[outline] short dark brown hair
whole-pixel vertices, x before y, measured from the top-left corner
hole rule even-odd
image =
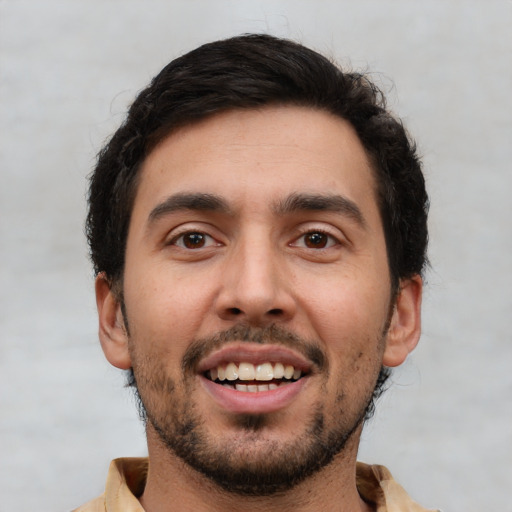
[[[126,120],[100,152],[90,180],[89,203],[86,230],[95,273],[104,272],[112,284],[119,283],[123,274],[127,234],[141,165],[156,144],[177,128],[227,110],[257,108],[268,105],[290,105],[305,106],[326,111],[350,122],[355,129],[371,161],[377,184],[379,208],[384,228],[391,279],[396,291],[400,279],[423,273],[426,262],[428,198],[417,152],[401,122],[387,110],[384,95],[364,74],[342,70],[328,59],[301,44],[267,35],[245,35],[206,44],[170,62],[137,97],[129,110]]]

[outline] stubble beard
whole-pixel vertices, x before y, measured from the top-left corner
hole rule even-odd
[[[299,341],[294,335],[273,326],[266,329],[235,328],[230,329],[220,336],[199,342],[192,346],[183,359],[184,376],[178,384],[167,375],[161,359],[141,360],[132,352],[133,372],[133,382],[148,429],[154,430],[160,442],[173,454],[225,491],[243,496],[267,496],[288,491],[332,462],[335,456],[341,453],[364,421],[373,405],[373,387],[368,391],[358,410],[348,417],[343,410],[345,399],[343,389],[338,389],[334,402],[340,406],[336,419],[328,418],[322,405],[318,404],[314,409],[306,425],[298,424],[302,433],[285,442],[267,436],[273,420],[271,415],[259,415],[241,414],[235,418],[237,435],[221,442],[208,432],[207,419],[202,418],[190,398],[196,383],[195,374],[188,371],[209,347],[219,345],[232,339],[264,342],[271,341],[286,344]],[[324,372],[328,374],[327,359],[318,355]],[[300,339],[301,346],[314,346]],[[310,353],[307,357],[316,357]]]

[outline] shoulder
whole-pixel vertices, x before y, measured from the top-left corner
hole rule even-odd
[[[85,504],[73,510],[72,512],[106,512],[105,499],[104,495],[101,496],[92,500]]]
[[[359,493],[364,500],[377,506],[377,511],[400,512],[440,512],[438,511],[424,508],[410,498],[402,486],[395,481],[388,469],[383,466],[377,465],[369,465],[358,462],[357,467],[357,485]]]
[[[109,468],[104,494],[74,510],[73,512],[144,512],[138,500],[144,489],[148,470],[148,458],[120,458],[112,461]]]

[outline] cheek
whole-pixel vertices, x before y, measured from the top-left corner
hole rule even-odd
[[[343,376],[350,375],[354,376],[362,372],[363,368],[373,373],[373,368],[380,368],[384,348],[383,335],[387,323],[390,293],[384,286],[372,287],[351,278],[337,283],[330,282],[321,287],[317,287],[310,299],[304,307],[308,308],[308,316],[314,331],[314,335],[322,344],[328,355],[332,373]]]
[[[186,280],[167,277],[164,272],[156,272],[154,280],[150,274],[138,276],[132,273],[132,279],[125,281],[125,303],[131,337],[139,349],[153,353],[157,352],[161,354],[170,353],[174,355],[184,351],[191,339],[195,338],[200,328],[201,319],[205,317],[206,302],[204,298],[205,290],[195,283],[191,283]]]
[[[382,285],[372,286],[353,279],[337,280],[329,279],[322,284],[317,282],[317,286],[304,288],[307,300],[303,300],[304,307],[308,309],[310,317],[314,319],[315,327],[320,331],[327,332],[331,336],[347,336],[359,334],[363,337],[372,333],[380,333],[385,324],[388,312],[390,296],[390,290]]]

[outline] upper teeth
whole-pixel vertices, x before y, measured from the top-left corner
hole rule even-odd
[[[295,368],[291,365],[285,365],[278,363],[273,364],[269,362],[256,365],[246,362],[242,362],[238,364],[231,362],[226,365],[220,365],[209,370],[211,380],[217,380],[222,381],[226,380],[231,381],[237,380],[248,381],[256,380],[257,381],[269,381],[275,379],[292,379],[296,380],[300,378],[302,374],[301,370]]]

